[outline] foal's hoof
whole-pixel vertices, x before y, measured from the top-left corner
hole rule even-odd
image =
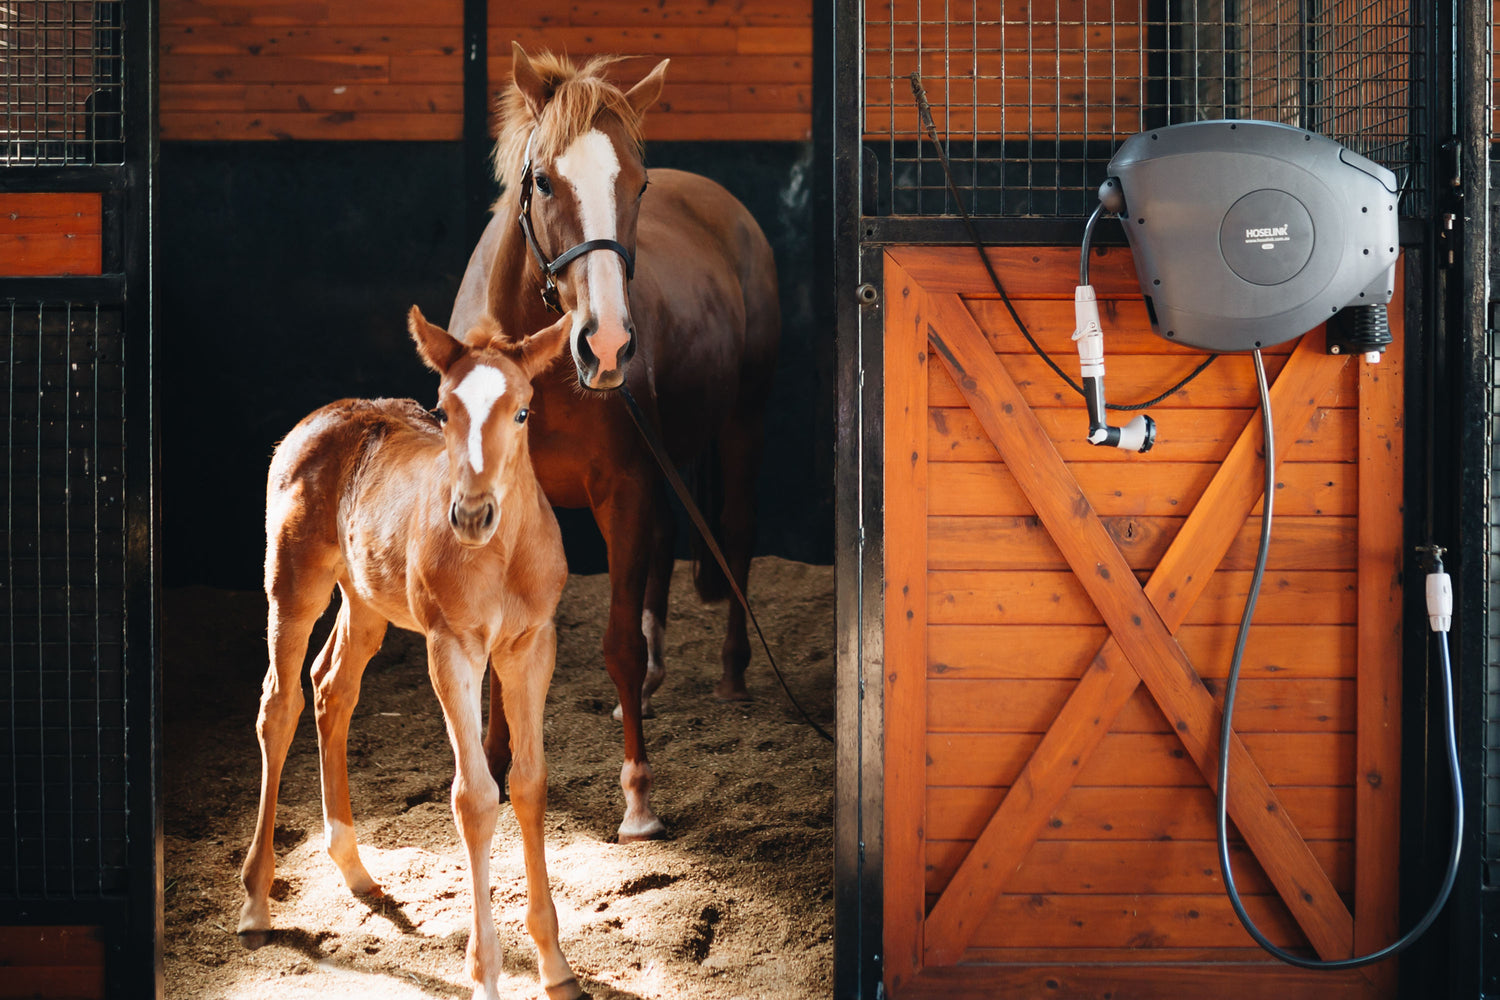
[[[588,995],[583,991],[576,978],[571,978],[561,983],[545,987],[545,992],[549,1000],[581,1000]]]
[[[247,950],[257,950],[270,942],[272,932],[268,930],[242,930],[237,932],[237,937],[241,945]]]
[[[618,832],[618,843],[623,844],[645,842],[666,839],[666,829],[659,819],[653,817],[647,822],[636,824],[622,825]]]

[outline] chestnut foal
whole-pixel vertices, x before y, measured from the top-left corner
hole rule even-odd
[[[482,743],[481,694],[488,659],[501,686],[513,753],[509,789],[523,837],[528,893],[527,927],[538,949],[540,979],[551,1000],[575,1000],[582,992],[562,952],[545,863],[546,768],[542,744],[543,709],[555,659],[554,612],[567,575],[558,524],[532,469],[526,424],[532,379],[567,345],[571,316],[519,343],[471,332],[469,345],[426,321],[414,306],[408,324],[420,356],[441,378],[435,418],[410,400],[343,400],[317,410],[301,421],[275,450],[268,479],[265,585],[269,603],[269,661],[257,725],[263,768],[258,824],[241,873],[247,895],[237,932],[246,946],[257,947],[269,940],[275,809],[281,772],[303,703],[301,671],[311,630],[336,584],[343,599],[332,633],[312,666],[327,849],[354,893],[381,891],[358,857],[347,780],[346,736],[364,668],[381,643],[388,622],[426,635],[430,678],[441,704],[456,762],[451,806],[469,857],[473,906],[467,965],[476,1000],[496,998],[501,951],[490,903],[489,860],[501,800]]]

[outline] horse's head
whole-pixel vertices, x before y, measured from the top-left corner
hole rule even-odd
[[[532,391],[530,380],[561,352],[571,325],[569,316],[518,343],[475,335],[468,344],[429,322],[414,305],[409,313],[408,326],[422,361],[441,376],[437,414],[443,430],[451,486],[447,516],[457,540],[468,547],[487,544],[498,527],[506,495],[519,476],[533,476],[527,444],[526,423]]]
[[[641,116],[660,96],[667,60],[626,92],[604,79],[600,72],[611,60],[595,59],[578,69],[566,60],[542,53],[534,61],[517,44],[513,46],[513,85],[505,94],[496,156],[501,181],[519,188],[519,219],[551,307],[572,313],[571,350],[581,385],[589,389],[610,390],[624,383],[624,367],[635,351],[635,333],[630,314],[628,283],[633,274],[639,206],[648,184],[641,139]]]

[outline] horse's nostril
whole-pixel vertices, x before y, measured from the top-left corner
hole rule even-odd
[[[450,505],[449,515],[450,525],[455,528],[458,526],[459,518],[457,502],[455,502]]]
[[[490,503],[485,505],[484,513],[483,528],[488,529],[492,524],[494,520],[495,510],[494,504]]]

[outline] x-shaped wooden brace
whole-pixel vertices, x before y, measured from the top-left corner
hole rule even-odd
[[[1138,685],[1143,681],[1210,785],[1215,788],[1220,711],[1174,636],[1260,496],[1262,478],[1256,472],[1261,417],[1251,420],[1143,589],[977,324],[956,294],[932,294],[929,299],[928,339],[1112,632],[925,920],[925,964],[942,965],[957,962],[983,918]],[[1354,945],[1354,919],[1238,736],[1232,743],[1229,814],[1318,954],[1326,959],[1350,956]],[[1287,362],[1271,391],[1272,412],[1278,426],[1302,428],[1314,414],[1318,399],[1345,362],[1325,356],[1304,338]]]

